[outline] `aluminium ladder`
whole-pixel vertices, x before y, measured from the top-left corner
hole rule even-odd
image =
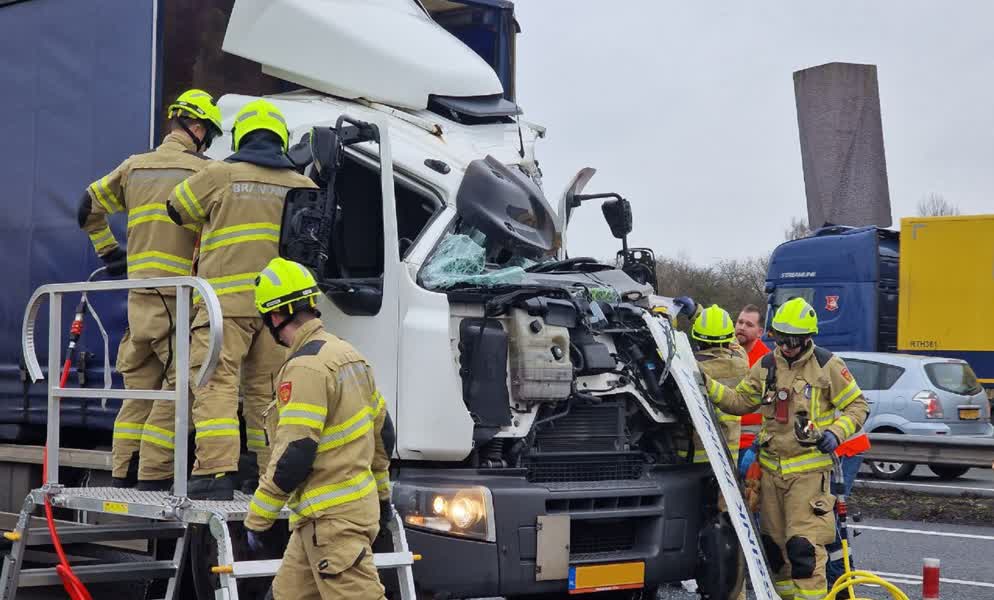
[[[29,301],[22,329],[22,342],[26,365],[34,382],[44,378],[35,349],[35,323],[40,306],[46,299],[49,304],[47,448],[59,449],[60,403],[61,398],[166,400],[176,402],[175,432],[187,432],[189,424],[189,359],[190,301],[193,290],[202,297],[207,311],[210,330],[207,355],[192,384],[200,385],[208,380],[216,365],[222,346],[221,307],[211,286],[203,279],[192,277],[172,277],[155,279],[55,284],[39,287]],[[206,526],[217,545],[216,563],[209,568],[220,584],[214,591],[214,600],[238,600],[237,580],[274,576],[281,560],[235,560],[230,525],[246,519],[250,497],[236,490],[232,501],[194,501],[186,497],[188,449],[186,435],[178,435],[174,453],[174,489],[170,492],[151,492],[103,487],[66,488],[58,483],[59,451],[48,452],[46,462],[47,478],[42,487],[31,491],[25,501],[14,530],[3,535],[13,543],[0,575],[0,600],[14,600],[20,588],[58,585],[62,582],[54,568],[23,568],[26,547],[52,544],[47,528],[30,528],[32,514],[49,499],[53,507],[113,515],[120,521],[134,519],[134,523],[60,526],[58,533],[64,544],[144,540],[154,544],[161,540],[176,540],[172,558],[111,563],[82,564],[72,569],[84,583],[167,580],[164,600],[176,600],[180,597],[179,582],[186,564],[193,537],[193,526]],[[60,388],[57,375],[61,367],[62,329],[62,298],[66,294],[157,288],[171,287],[176,289],[175,341],[176,389],[167,391],[99,388]],[[396,569],[401,600],[415,599],[412,565],[417,557],[409,550],[401,519],[395,512],[389,526],[394,552],[374,554],[374,562],[379,569]],[[289,516],[284,507],[281,518]]]

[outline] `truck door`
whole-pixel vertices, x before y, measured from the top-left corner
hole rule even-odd
[[[378,389],[384,395],[390,413],[395,415],[397,392],[398,273],[400,269],[393,167],[389,132],[386,120],[372,117],[368,121],[378,127],[379,142],[365,142],[348,147],[341,170],[336,173],[334,189],[335,217],[325,273],[319,276],[326,298],[319,302],[323,322],[329,331],[355,345],[373,366]],[[285,226],[281,234],[281,254],[288,258],[297,258],[284,252],[291,234]]]

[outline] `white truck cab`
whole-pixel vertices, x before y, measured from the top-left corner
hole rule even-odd
[[[588,258],[567,258],[563,246],[565,215],[576,204],[593,170],[582,171],[553,209],[544,194],[534,146],[545,130],[524,120],[492,66],[432,18],[479,2],[389,0],[235,0],[223,50],[259,63],[265,73],[300,86],[301,90],[267,96],[284,114],[291,133],[292,157],[323,189],[289,192],[280,241],[281,254],[312,267],[325,294],[319,305],[326,328],[355,345],[371,361],[397,430],[392,466],[393,500],[408,529],[409,546],[424,557],[414,572],[420,590],[448,597],[497,596],[582,591],[584,567],[616,564],[615,585],[650,590],[662,583],[696,578],[718,598],[741,582],[738,547],[730,526],[718,519],[713,471],[678,456],[689,442],[689,417],[667,361],[682,335],[652,309],[652,288],[620,269]],[[618,197],[605,203],[605,215],[620,238],[632,227],[628,202]],[[255,97],[228,94],[219,101],[227,130],[237,109]],[[231,140],[216,140],[210,155],[223,160]],[[661,347],[651,330],[665,331],[670,347]],[[488,0],[481,4],[513,9],[510,2]]]

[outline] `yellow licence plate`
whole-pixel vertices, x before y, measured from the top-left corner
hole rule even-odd
[[[569,594],[579,594],[616,590],[637,589],[644,587],[645,566],[643,561],[623,563],[579,566],[571,566],[569,570]]]
[[[980,417],[980,407],[959,407],[959,418],[962,420],[978,420]]]

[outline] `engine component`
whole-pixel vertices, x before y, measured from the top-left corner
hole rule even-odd
[[[576,326],[578,318],[577,308],[572,301],[542,297],[536,297],[524,301],[522,305],[530,316],[541,316],[547,325],[560,326],[571,328]]]
[[[616,361],[607,345],[596,341],[590,333],[582,330],[570,331],[573,351],[572,359],[579,374],[586,375],[593,375],[608,372],[614,372],[617,368]]]
[[[523,403],[552,402],[564,400],[570,395],[573,379],[573,366],[570,356],[570,340],[567,328],[548,324],[540,317],[532,317],[525,310],[513,309],[508,323],[510,339],[510,365],[512,393],[515,400]]]
[[[507,381],[508,347],[508,335],[497,319],[464,319],[460,324],[460,373],[463,384],[463,399],[478,426],[508,426],[511,422]]]

